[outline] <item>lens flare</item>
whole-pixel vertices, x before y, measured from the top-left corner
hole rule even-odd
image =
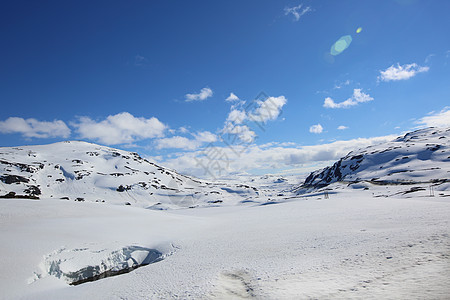
[[[349,35],[345,35],[347,36],[342,36],[339,40],[335,42],[331,48],[330,54],[334,56],[341,54],[344,50],[348,48],[352,41],[352,37]]]
[[[362,32],[362,27],[359,27],[356,31],[356,33],[358,33]]]

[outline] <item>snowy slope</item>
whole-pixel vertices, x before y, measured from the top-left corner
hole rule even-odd
[[[322,188],[337,182],[354,184],[362,182],[381,185],[409,185],[426,184],[443,185],[447,186],[450,179],[450,128],[442,129],[428,128],[411,132],[390,142],[361,149],[350,153],[329,167],[311,173],[302,185],[296,187],[293,191],[303,192]]]
[[[69,141],[47,145],[4,148],[0,148],[0,196],[10,198],[14,197],[43,198],[60,198],[81,201],[105,202],[119,204],[129,204],[137,206],[158,209],[205,206],[240,203],[249,197],[258,196],[258,189],[242,184],[213,183],[182,175],[176,172],[157,165],[141,157],[136,153],[119,150],[90,143]]]

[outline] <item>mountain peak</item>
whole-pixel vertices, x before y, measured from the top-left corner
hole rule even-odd
[[[159,209],[183,207],[209,206],[219,203],[237,203],[258,194],[258,189],[242,184],[226,184],[210,182],[189,177],[158,165],[142,157],[138,153],[126,151],[81,141],[66,141],[47,145],[0,148],[0,196],[4,197],[39,198],[58,198],[82,201],[105,202],[120,204],[132,204],[138,206]]]
[[[295,187],[294,191],[300,192],[310,189],[322,188],[336,182],[351,183],[366,181],[374,183],[395,184],[409,184],[450,181],[450,128],[427,128],[411,132],[390,142],[368,147],[351,152],[329,167],[311,173],[302,185]]]

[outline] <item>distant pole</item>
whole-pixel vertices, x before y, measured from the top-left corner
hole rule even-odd
[[[430,197],[434,197],[434,189],[433,185],[430,184]]]

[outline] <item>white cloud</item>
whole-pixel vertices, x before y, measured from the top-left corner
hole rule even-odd
[[[299,4],[298,6],[290,7],[285,7],[284,11],[286,16],[292,14],[294,17],[295,21],[299,21],[301,17],[307,13],[312,11],[311,7],[307,6],[303,8],[303,4]]]
[[[212,143],[217,141],[217,136],[209,131],[196,132],[198,133],[193,134],[194,139],[190,139],[186,137],[179,136],[175,136],[167,138],[163,138],[156,140],[156,148],[161,149],[165,149],[169,148],[173,149],[194,150],[198,149],[200,147],[205,143]]]
[[[33,118],[25,119],[17,117],[10,117],[4,121],[0,121],[0,133],[17,133],[21,134],[24,138],[51,138],[56,137],[67,138],[71,135],[71,131],[68,127],[63,121],[59,120],[54,120],[53,122],[39,121]]]
[[[97,122],[87,117],[80,117],[77,123],[73,123],[72,125],[77,128],[77,132],[81,138],[99,141],[101,143],[111,145],[127,143],[131,143],[140,140],[149,138],[162,137],[167,126],[154,117],[148,119],[140,117],[135,117],[126,111],[118,114],[109,116],[104,120]]]
[[[371,96],[362,92],[361,93],[361,89],[354,89],[353,98],[357,103],[362,103],[371,101],[374,99]]]
[[[208,131],[205,131],[201,132],[197,132],[194,136],[197,141],[204,143],[211,143],[217,141],[217,136],[214,134]]]
[[[374,100],[369,94],[366,94],[359,89],[354,89],[352,97],[351,97],[344,101],[339,103],[335,103],[333,99],[329,97],[325,98],[324,102],[323,107],[328,108],[346,108],[357,105],[357,104],[367,102]]]
[[[253,143],[256,137],[256,133],[250,129],[247,125],[236,125],[232,123],[227,123],[223,129],[222,132],[224,136],[221,137],[224,139],[230,138],[227,134],[236,136],[240,140],[245,143]],[[233,136],[231,139],[234,140]]]
[[[236,109],[232,109],[228,115],[227,119],[225,120],[228,122],[232,122],[235,124],[240,124],[244,121],[245,121],[247,117],[247,113],[244,111]]]
[[[312,133],[319,134],[323,132],[323,126],[322,128],[321,124],[315,124],[317,125],[312,125],[309,129],[310,133]]]
[[[178,130],[181,132],[179,133],[184,133],[184,134],[189,132],[187,128],[185,127],[180,127]]]
[[[197,94],[185,94],[186,102],[197,101],[203,101],[210,97],[212,97],[213,93],[213,91],[208,87],[204,87],[206,88],[202,88],[200,92]]]
[[[349,128],[349,127],[342,125],[341,125],[336,128],[339,130],[345,130]]]
[[[415,63],[410,64],[400,65],[397,62],[397,66],[392,65],[384,71],[380,71],[380,76],[378,76],[378,80],[389,82],[387,81],[391,81],[406,80],[411,78],[415,76],[416,74],[429,71],[429,67],[424,67],[420,66]]]
[[[228,147],[220,147],[208,148],[188,153],[181,153],[175,157],[159,162],[182,173],[206,178],[212,175],[216,177],[225,176],[232,173],[255,172],[260,173],[269,170],[288,168],[296,168],[301,171],[308,172],[317,167],[317,164],[331,164],[336,160],[356,149],[385,142],[390,141],[397,137],[396,135],[385,136],[369,138],[361,138],[344,141],[337,141],[326,144],[310,146],[282,146],[282,144],[272,143],[260,146],[254,144],[252,145]],[[208,155],[213,154],[214,158]]]
[[[269,97],[263,101],[257,101],[258,106],[254,111],[249,113],[248,116],[252,121],[261,122],[265,123],[270,120],[276,120],[280,114],[283,107],[287,102],[287,100],[283,95],[278,97]]]
[[[335,84],[334,89],[341,89],[342,87],[350,85],[351,81],[350,80],[346,80],[346,81],[338,83]]]
[[[240,100],[239,97],[234,94],[235,93],[230,93],[229,97],[225,99],[227,100],[225,101],[232,102]]]
[[[419,127],[449,127],[450,125],[450,107],[445,107],[444,109],[437,113],[433,112],[426,116],[416,121],[416,123],[422,125]]]
[[[283,106],[287,103],[287,99],[283,96],[277,97],[268,97],[263,101],[259,100],[252,103],[245,108],[242,106],[246,103],[243,101],[239,101],[232,105],[230,112],[227,117],[224,127],[221,132],[223,134],[235,135],[237,137],[244,143],[250,143],[254,141],[256,137],[256,133],[250,128],[250,124],[254,123],[260,126],[268,121],[277,119],[281,113]],[[241,125],[246,121],[246,125]]]
[[[199,147],[199,143],[195,140],[192,140],[185,137],[179,136],[172,136],[174,137],[158,139],[156,142],[156,148],[161,149],[170,148],[174,149],[193,150],[197,149]]]

